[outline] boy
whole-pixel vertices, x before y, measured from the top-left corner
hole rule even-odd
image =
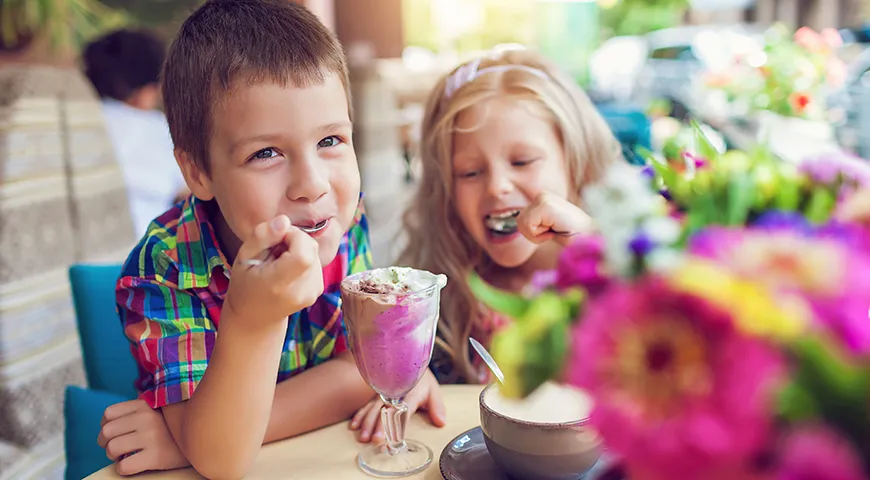
[[[117,286],[118,308],[140,370],[140,400],[113,406],[106,410],[100,441],[123,473],[179,466],[187,461],[206,478],[239,478],[248,471],[262,443],[285,438],[346,419],[375,396],[360,377],[348,349],[340,311],[338,284],[346,274],[370,268],[367,225],[360,201],[360,177],[352,145],[347,70],[341,47],[329,31],[307,10],[287,0],[211,0],[185,21],[167,57],[163,78],[164,101],[178,163],[194,196],[158,218],[128,259]],[[412,394],[433,411],[433,421],[443,423],[436,383],[430,373]],[[164,418],[142,407],[144,401]]]
[[[182,176],[173,157],[173,146],[165,116],[157,108],[160,96],[159,75],[166,55],[164,42],[148,32],[131,30],[118,30],[105,35],[88,44],[82,55],[85,72],[101,99],[107,132],[111,140],[117,161],[122,170],[127,188],[130,211],[136,235],[141,238],[152,219],[162,213],[178,200],[188,195]]]

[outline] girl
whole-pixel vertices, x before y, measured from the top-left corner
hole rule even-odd
[[[465,279],[473,270],[493,286],[516,292],[523,290],[536,270],[554,268],[562,248],[572,235],[591,229],[591,222],[579,206],[582,188],[598,179],[610,163],[621,160],[620,145],[587,96],[568,76],[535,52],[509,49],[461,66],[441,80],[430,95],[422,126],[421,162],[422,168],[420,188],[404,216],[409,241],[399,263],[448,275],[450,280],[442,296],[441,318],[433,367],[442,382],[482,383],[489,375],[469,346],[470,335],[488,346],[490,335],[505,321],[487,310],[475,300]]]

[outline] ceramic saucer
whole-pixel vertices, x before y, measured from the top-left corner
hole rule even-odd
[[[502,472],[488,453],[481,427],[476,427],[461,434],[452,440],[442,451],[439,464],[442,477],[446,480],[511,480],[509,476]],[[587,474],[583,476],[582,480],[605,479],[609,480],[607,462],[602,458]]]

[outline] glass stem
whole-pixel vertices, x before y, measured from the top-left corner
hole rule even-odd
[[[384,426],[385,440],[385,444],[388,454],[393,455],[405,451],[407,447],[404,439],[404,435],[408,408],[403,400],[389,399],[384,398],[385,405],[381,410],[382,421]]]

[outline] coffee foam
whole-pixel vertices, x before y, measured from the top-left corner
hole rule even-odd
[[[517,400],[507,398],[501,395],[497,384],[488,389],[484,395],[483,402],[492,410],[506,417],[526,422],[545,424],[556,424],[574,422],[587,419],[592,408],[592,399],[581,390],[552,382],[546,382],[525,399]]]

